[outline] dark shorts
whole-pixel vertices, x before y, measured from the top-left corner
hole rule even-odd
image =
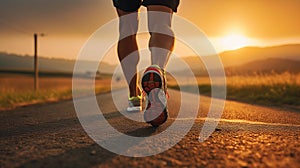
[[[180,0],[113,0],[113,3],[115,7],[124,11],[128,12],[132,12],[137,11],[140,7],[142,5],[147,7],[149,5],[160,5],[168,7],[172,9],[174,11],[172,12],[177,12],[177,8],[179,4]]]

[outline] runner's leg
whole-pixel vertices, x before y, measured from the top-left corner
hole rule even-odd
[[[149,5],[148,7],[147,5],[148,14],[148,25],[151,36],[149,43],[149,47],[151,52],[151,58],[152,64],[157,64],[160,68],[165,69],[165,67],[173,49],[174,45],[174,34],[171,28],[171,23],[173,11],[171,8],[165,6],[159,5]],[[151,11],[155,11],[162,12],[164,13],[151,13]]]
[[[137,65],[139,61],[139,55],[137,43],[136,39],[136,35],[138,27],[138,15],[137,11],[133,12],[127,12],[120,9],[116,9],[119,17],[119,27],[120,39],[118,43],[118,56],[125,76],[129,86],[130,96],[131,97],[140,95],[140,91],[137,86],[138,79],[137,78]],[[133,34],[127,37],[124,37],[128,35],[128,34]],[[127,15],[126,17],[121,17],[124,16]]]

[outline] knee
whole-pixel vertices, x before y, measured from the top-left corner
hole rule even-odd
[[[149,25],[149,29],[151,36],[153,33],[157,33],[165,35],[172,37],[174,37],[174,33],[169,24],[160,23],[158,24],[154,24],[150,26]]]

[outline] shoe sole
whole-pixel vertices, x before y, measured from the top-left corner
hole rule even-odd
[[[144,113],[144,118],[146,122],[150,124],[154,127],[157,127],[164,123],[167,119],[168,117],[168,113],[166,108],[166,104],[161,101],[160,97],[162,92],[161,93],[162,83],[162,79],[159,73],[154,70],[149,70],[143,75],[142,80],[142,87],[146,94],[147,94],[148,100],[148,101],[153,102],[159,102],[162,107],[163,111],[155,118],[150,121],[149,120],[147,116],[149,115],[148,113],[152,111],[147,111],[148,108],[152,108],[150,107],[146,107],[146,109]],[[162,94],[165,96],[165,93]]]
[[[141,111],[141,107],[140,106],[138,107],[127,107],[127,112],[140,112]]]

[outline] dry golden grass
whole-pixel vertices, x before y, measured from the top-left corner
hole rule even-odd
[[[271,73],[265,74],[243,75],[226,76],[227,98],[229,99],[251,103],[267,105],[282,105],[286,104],[291,105],[300,105],[300,73],[296,74],[286,72],[282,73]],[[209,77],[197,77],[198,86],[201,94],[210,95],[210,91],[211,83]],[[169,86],[176,89],[179,89],[175,80],[170,78]],[[185,87],[189,87],[190,84],[186,78],[187,83]]]
[[[292,105],[300,105],[300,74],[294,74],[287,72],[279,74],[275,73],[248,75],[235,75],[226,77],[227,87],[227,98],[229,99],[251,103],[270,105],[281,105],[285,104]],[[33,89],[33,80],[32,76],[21,75],[1,74],[0,77],[0,109],[14,108],[14,107],[26,104],[38,103],[42,102],[55,101],[72,98],[72,77],[41,77],[39,81],[40,85],[40,90],[36,93]],[[211,83],[209,77],[198,77],[196,78],[199,88],[201,94],[210,95],[210,89]],[[96,93],[106,92],[111,89],[111,81],[109,77],[107,77],[101,80],[95,80],[95,87]],[[178,89],[177,83],[175,79],[169,76],[168,79],[168,85],[172,88]],[[183,77],[184,87],[189,87],[192,83],[190,79]],[[82,78],[80,82],[90,82],[90,80]]]
[[[280,84],[295,85],[300,85],[300,73],[298,74],[294,74],[287,72],[285,72],[283,73],[260,74],[250,75],[243,75],[229,76],[226,78],[227,82],[227,85],[238,87],[240,87],[252,85],[260,86],[263,85],[276,85]]]
[[[38,92],[34,91],[34,81],[32,76],[22,75],[1,74],[0,79],[0,110],[13,108],[17,106],[51,101],[56,101],[64,99],[68,99],[72,98],[72,77],[41,77],[39,80],[39,88]],[[110,90],[110,79],[108,78],[95,80],[95,87],[96,93],[106,92]],[[82,78],[81,81],[82,83],[90,82],[90,79],[86,79]]]
[[[24,75],[11,75],[9,76],[5,75],[1,75],[0,78],[1,82],[0,83],[0,93],[13,92],[33,91],[34,87],[34,82],[33,77]],[[72,78],[70,77],[40,77],[39,80],[39,89],[42,90],[54,90],[52,89],[58,90],[62,90],[71,89],[72,87]],[[96,84],[94,85],[99,86],[106,86],[110,85],[110,79],[105,78],[107,79],[99,80],[95,80]],[[82,79],[82,82],[86,82],[90,81],[90,79]]]
[[[227,78],[227,97],[230,99],[247,102],[258,104],[271,105],[300,105],[300,99],[299,101],[300,93],[300,74],[294,74],[287,72],[283,73],[258,74],[250,76],[231,76]]]

